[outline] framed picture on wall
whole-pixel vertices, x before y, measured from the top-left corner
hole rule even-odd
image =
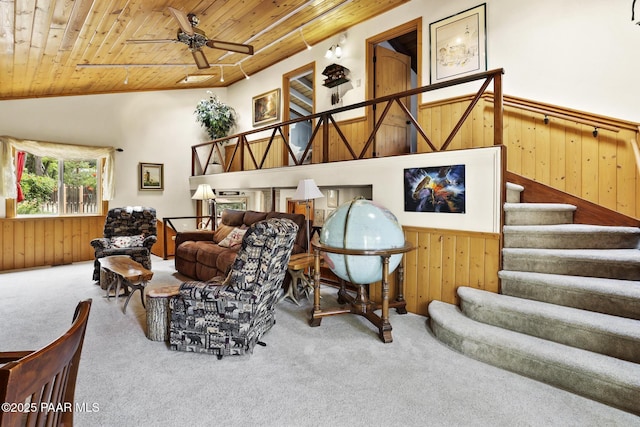
[[[153,163],[139,163],[139,190],[163,190],[164,186],[163,168],[163,164]]]
[[[409,168],[404,170],[404,188],[405,212],[459,213],[464,214],[466,210],[466,173],[464,164],[450,165]]]
[[[338,207],[338,190],[331,189],[327,191],[327,207],[331,208],[335,208]]]
[[[485,3],[430,24],[430,83],[435,83],[487,70],[486,49],[486,3]]]
[[[252,106],[253,126],[257,126],[276,121],[280,119],[280,89],[278,88],[260,95],[253,97]]]

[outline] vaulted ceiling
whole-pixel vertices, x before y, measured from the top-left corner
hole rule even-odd
[[[305,49],[305,42],[314,45],[337,35],[357,24],[409,1],[404,0],[186,0],[0,0],[0,99],[8,99],[188,88],[227,86],[245,77],[268,67]],[[187,43],[177,41],[180,24],[169,8],[174,8],[185,14],[194,13],[199,21],[196,31],[203,31],[207,40],[219,40],[253,46],[254,54],[250,55],[201,46],[210,68],[198,69]],[[194,76],[206,76],[198,81]],[[142,43],[131,40],[151,41]]]

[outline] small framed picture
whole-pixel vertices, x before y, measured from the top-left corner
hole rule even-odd
[[[163,164],[153,163],[139,163],[139,190],[164,190]]]
[[[278,88],[259,95],[252,98],[252,106],[253,126],[257,126],[276,121],[280,119],[280,89]]]
[[[333,190],[327,190],[327,207],[331,208],[335,208],[338,207],[338,190],[331,189]]]
[[[436,22],[430,23],[430,65],[431,73],[430,80],[432,84],[482,71],[486,71],[487,67],[486,26],[486,4],[482,4]]]

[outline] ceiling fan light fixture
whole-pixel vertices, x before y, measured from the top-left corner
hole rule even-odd
[[[197,67],[199,69],[205,69],[210,67],[210,66],[205,56],[203,51],[199,49],[192,49],[191,51]]]
[[[220,82],[224,82],[224,74],[223,70],[224,70],[223,66],[221,64],[220,69],[221,74],[220,81]]]

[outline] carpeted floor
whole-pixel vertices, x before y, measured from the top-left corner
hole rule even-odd
[[[122,303],[103,298],[103,291],[91,280],[92,262],[0,274],[0,351],[37,349],[56,338],[68,328],[77,301],[91,297],[93,301],[76,390],[76,400],[90,410],[74,414],[77,426],[213,426],[525,426],[640,426],[640,418],[633,415],[468,358],[449,349],[434,338],[422,316],[391,313],[394,343],[383,344],[370,324],[361,317],[346,315],[324,318],[320,327],[310,328],[306,321],[311,302],[304,300],[300,307],[285,299],[277,305],[277,323],[264,337],[267,347],[257,346],[251,356],[219,359],[210,356],[169,351],[165,343],[149,341],[145,336],[145,313],[136,294],[130,303],[126,315],[122,313]],[[173,261],[153,258],[154,278],[150,286],[178,283],[182,279],[174,274]],[[335,290],[323,289],[323,305],[334,303]]]

